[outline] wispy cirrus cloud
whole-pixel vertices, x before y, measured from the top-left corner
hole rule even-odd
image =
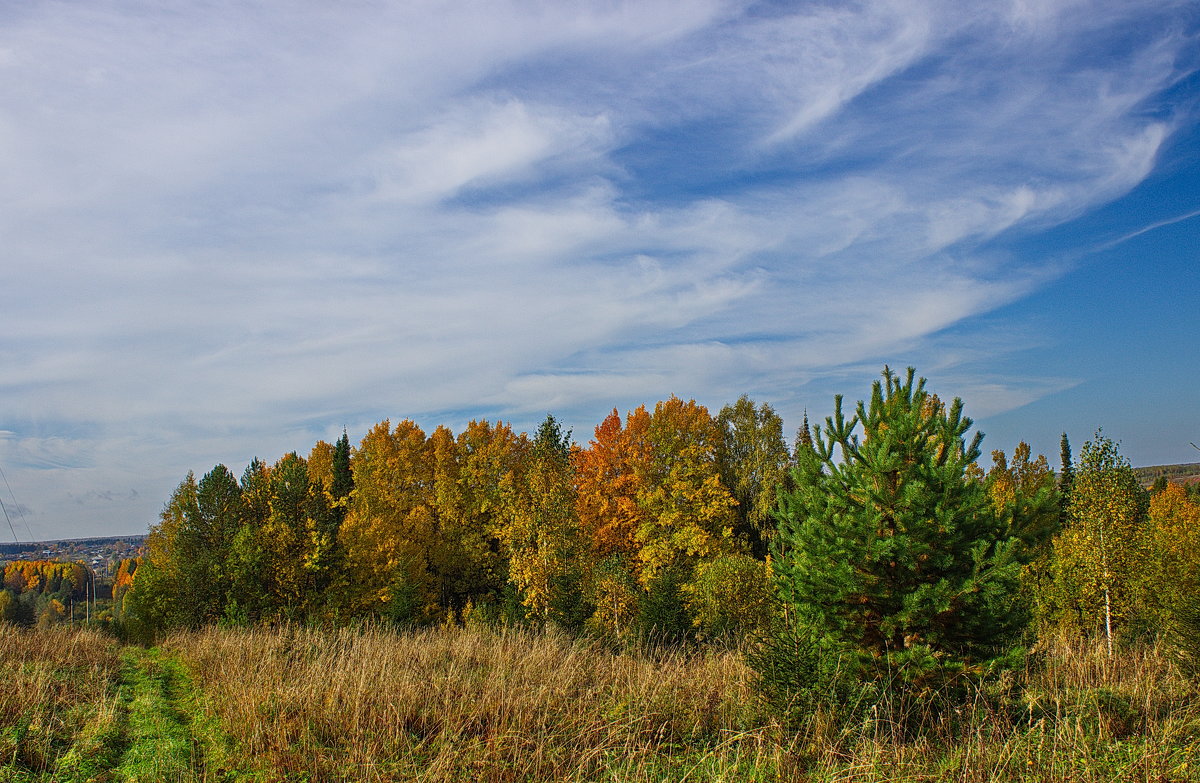
[[[953,3],[900,0],[796,7],[717,1],[684,3],[464,4],[156,4],[38,2],[0,11],[0,199],[3,401],[0,459],[18,475],[43,530],[141,529],[186,469],[277,454],[391,415],[455,424],[454,416],[503,416],[527,425],[553,409],[582,431],[607,411],[676,393],[718,403],[750,390],[795,415],[807,384],[816,389],[899,355],[922,357],[977,391],[991,411],[1019,405],[1076,382],[1052,372],[995,380],[968,324],[1047,285],[1064,269],[1056,255],[1027,258],[1009,247],[1118,198],[1149,176],[1176,129],[1195,125],[1194,108],[1163,96],[1195,69],[1195,23],[1182,3]],[[1021,329],[1001,324],[984,355],[1009,353],[1025,344]]]

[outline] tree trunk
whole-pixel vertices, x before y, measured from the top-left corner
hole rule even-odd
[[[1106,633],[1107,655],[1111,658],[1113,653],[1112,644],[1111,611],[1110,591],[1106,584],[1104,592],[1105,596],[1105,627]]]

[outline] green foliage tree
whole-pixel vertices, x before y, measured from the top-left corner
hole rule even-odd
[[[271,492],[270,481],[270,467],[255,457],[244,470],[239,483],[242,498],[241,523],[230,548],[229,568],[232,575],[229,600],[226,606],[224,620],[242,623],[252,622],[272,615],[273,607],[267,588],[267,575],[265,571],[266,553],[264,547],[265,529],[270,513]]]
[[[735,553],[702,562],[696,566],[692,581],[682,588],[687,609],[698,637],[707,640],[724,639],[738,642],[760,634],[768,628],[773,617],[775,605],[770,565],[747,554]]]
[[[329,545],[322,537],[319,522],[327,508],[324,496],[310,480],[305,460],[293,452],[286,455],[275,464],[269,474],[270,498],[270,512],[262,529],[263,575],[267,593],[277,614],[290,620],[299,619],[305,615],[310,601],[314,599],[315,572],[321,565],[320,551]]]
[[[1063,431],[1060,442],[1060,471],[1058,484],[1060,500],[1060,526],[1065,526],[1068,516],[1068,506],[1074,479],[1074,468],[1072,458],[1072,452],[1067,434]]]
[[[233,583],[237,576],[232,548],[243,518],[241,487],[225,466],[217,465],[197,483],[191,472],[177,487],[161,513],[159,523],[152,528],[147,541],[147,554],[123,600],[122,620],[132,638],[147,641],[171,627],[195,627],[217,620],[224,615]]]
[[[862,684],[892,679],[905,693],[920,693],[965,671],[985,671],[1012,662],[1010,643],[1026,617],[1015,597],[1020,571],[1018,544],[978,481],[968,478],[967,468],[979,455],[980,433],[969,443],[963,440],[972,423],[957,398],[947,410],[910,368],[903,379],[885,367],[882,380],[874,383],[869,403],[859,402],[855,416],[844,417],[841,396],[835,397],[835,412],[814,435],[812,449],[800,449],[791,490],[781,494],[778,536],[773,548],[776,585],[791,625],[820,649],[844,655],[844,669]]]
[[[16,599],[13,593],[6,589],[0,589],[0,623],[15,623],[17,614],[16,609]]]
[[[175,540],[175,549],[170,555],[177,560],[185,594],[180,596],[180,604],[187,605],[188,625],[199,625],[218,619],[223,615],[228,598],[231,578],[229,567],[231,545],[241,523],[241,490],[235,477],[224,465],[217,464],[197,485],[195,504],[187,509]]]
[[[330,492],[335,500],[344,500],[348,498],[354,487],[353,473],[351,467],[351,450],[347,432],[344,430],[342,435],[335,444],[333,456],[333,475]]]
[[[745,541],[754,555],[764,559],[774,527],[771,512],[775,502],[777,490],[786,484],[790,457],[783,433],[782,420],[770,405],[764,403],[758,406],[746,395],[742,395],[736,403],[723,407],[716,419],[720,439],[717,444],[717,460],[722,482],[737,502],[735,534]]]
[[[193,473],[189,472],[185,478],[176,488],[160,513],[159,522],[152,527],[146,541],[146,557],[125,600],[127,633],[137,640],[148,641],[169,628],[188,625],[198,607],[187,590],[188,568],[178,556],[180,539],[189,535],[184,529],[189,525],[188,518],[196,516],[198,486]]]

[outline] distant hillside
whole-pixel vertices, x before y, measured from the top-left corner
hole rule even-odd
[[[1183,464],[1137,467],[1133,469],[1144,486],[1149,486],[1162,475],[1170,481],[1181,484],[1200,482],[1200,463],[1187,463]]]

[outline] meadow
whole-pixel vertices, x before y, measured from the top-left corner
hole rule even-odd
[[[1025,671],[913,729],[882,706],[852,726],[823,725],[819,719],[785,729],[760,700],[743,650],[691,647],[619,648],[594,640],[527,630],[452,627],[403,632],[372,626],[325,631],[302,628],[221,628],[175,633],[153,648],[130,646],[95,631],[65,628],[27,629],[0,625],[0,781],[631,781],[1180,781],[1200,779],[1200,701],[1195,684],[1181,675],[1163,651],[1153,646],[1123,646],[1110,658],[1102,645],[1063,644],[1034,652]]]

